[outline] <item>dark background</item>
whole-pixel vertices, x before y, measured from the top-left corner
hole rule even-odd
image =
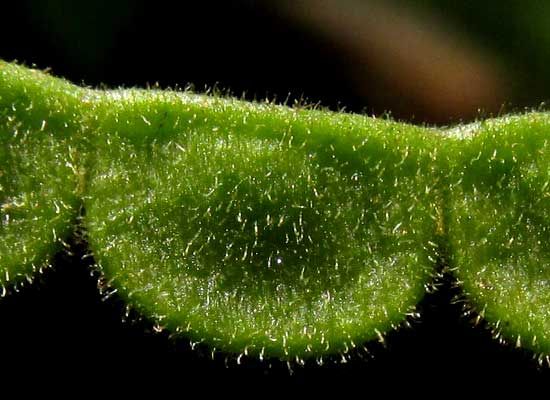
[[[80,84],[131,87],[158,83],[162,87],[193,85],[198,92],[215,86],[250,99],[274,99],[291,104],[301,101],[372,115],[392,114],[395,118],[416,123],[447,125],[539,106],[550,96],[550,6],[543,2],[497,1],[476,2],[414,1],[228,1],[148,2],[141,0],[75,2],[66,0],[44,1],[25,0],[9,7],[3,3],[0,15],[0,58],[51,69],[52,73]],[[345,365],[333,360],[323,367],[310,363],[304,367],[294,366],[292,375],[285,364],[242,359],[242,366],[218,353],[212,360],[205,348],[192,351],[184,341],[174,341],[165,334],[152,334],[152,325],[133,316],[124,319],[124,306],[115,298],[104,301],[97,289],[97,274],[90,273],[92,260],[81,260],[86,245],[74,240],[74,255],[60,254],[39,280],[0,300],[0,358],[11,374],[35,378],[45,375],[50,383],[74,381],[128,384],[138,387],[184,388],[208,381],[202,388],[241,392],[251,391],[253,381],[277,387],[295,383],[307,389],[358,387],[366,394],[374,387],[417,390],[440,383],[469,390],[482,381],[487,390],[526,382],[542,382],[549,377],[548,367],[540,368],[530,353],[497,343],[483,324],[473,326],[474,315],[466,315],[450,276],[440,279],[440,290],[420,303],[421,318],[410,322],[412,326],[389,334],[384,345],[368,344],[369,353],[356,352]],[[387,378],[397,383],[392,386],[382,386]]]

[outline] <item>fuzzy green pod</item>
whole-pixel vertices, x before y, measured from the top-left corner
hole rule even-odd
[[[378,337],[402,322],[423,296],[436,267],[439,216],[437,139],[428,129],[352,115],[306,110],[184,93],[130,90],[104,92],[95,103],[98,133],[94,136],[93,167],[90,171],[85,204],[89,244],[109,283],[126,301],[166,328],[226,352],[292,359],[339,353]]]
[[[67,236],[83,222],[89,246],[109,286],[124,300],[160,326],[227,353],[295,359],[339,353],[381,336],[402,322],[420,300],[437,268],[448,259],[471,305],[494,327],[499,336],[543,355],[550,353],[550,324],[548,272],[549,156],[550,116],[541,112],[484,121],[440,134],[435,130],[354,115],[287,107],[183,92],[132,90],[99,91],[81,88],[40,72],[0,62],[0,284],[5,287],[29,278],[61,248]]]
[[[37,269],[43,268],[60,248],[74,227],[78,210],[79,172],[79,156],[75,140],[81,127],[79,95],[80,89],[62,80],[50,77],[40,72],[0,61],[0,287],[5,288],[32,278]]]
[[[495,330],[496,336],[541,354],[550,354],[550,116],[544,113],[532,113],[524,115],[490,120],[453,130],[448,142],[451,163],[449,173],[449,241],[453,256],[453,268],[471,305]]]

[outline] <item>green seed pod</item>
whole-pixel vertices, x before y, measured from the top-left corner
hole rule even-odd
[[[451,162],[450,175],[449,240],[454,255],[453,267],[468,299],[480,315],[494,327],[496,336],[541,353],[550,354],[550,168],[550,118],[548,114],[533,113],[525,115],[485,121],[453,131],[464,137],[448,142]]]
[[[96,127],[85,207],[90,247],[107,280],[123,299],[161,326],[224,352],[290,359],[342,353],[359,344],[377,338],[400,323],[414,310],[435,270],[440,223],[437,139],[432,131],[393,122],[315,110],[305,110],[183,93],[130,90],[105,92],[95,102]]]
[[[80,126],[78,95],[80,89],[61,80],[50,77],[42,73],[0,61],[0,287],[4,289],[9,285],[31,279],[35,271],[46,265],[72,230],[75,222],[78,202],[77,194],[79,182],[78,157],[74,141]]]

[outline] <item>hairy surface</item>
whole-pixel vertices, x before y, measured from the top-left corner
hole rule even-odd
[[[172,330],[180,330],[195,339],[230,351],[291,357],[335,353],[377,337],[414,310],[435,267],[437,158],[430,133],[418,128],[354,116],[305,111],[185,94],[140,91],[108,92],[97,104],[102,134],[95,137],[95,163],[89,177],[86,219],[91,246],[107,277],[128,301]]]
[[[545,354],[550,353],[550,169],[550,115],[533,113],[527,116],[504,118],[486,121],[476,126],[475,135],[470,135],[450,146],[453,162],[449,174],[449,188],[451,195],[449,237],[454,256],[455,273],[476,310],[494,326],[497,336],[501,335],[519,346],[523,345]]]
[[[61,80],[54,79],[36,71],[0,64],[0,287],[6,290],[6,286],[32,279],[33,274],[45,264],[61,247],[63,241],[73,229],[77,214],[79,180],[77,147],[80,122],[77,97],[80,89]]]
[[[379,337],[404,321],[415,308],[444,259],[448,261],[472,305],[506,338],[540,353],[550,352],[550,325],[548,285],[548,144],[550,116],[536,113],[487,121],[445,132],[361,116],[280,106],[190,93],[148,90],[100,90],[82,89],[48,75],[11,64],[0,63],[0,283],[11,286],[46,264],[82,219],[90,248],[108,284],[127,303],[164,328],[224,352],[290,359],[340,353]]]

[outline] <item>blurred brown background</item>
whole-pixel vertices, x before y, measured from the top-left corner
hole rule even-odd
[[[480,2],[440,0],[279,0],[195,1],[177,2],[136,0],[74,2],[67,0],[25,0],[2,14],[0,56],[46,67],[75,81],[95,85],[143,85],[159,81],[164,86],[185,86],[191,82],[199,91],[216,84],[238,95],[245,91],[248,98],[306,99],[336,109],[344,107],[352,111],[378,115],[387,112],[402,120],[443,125],[536,107],[550,95],[550,74],[546,72],[550,59],[550,3],[542,1],[494,0]]]

